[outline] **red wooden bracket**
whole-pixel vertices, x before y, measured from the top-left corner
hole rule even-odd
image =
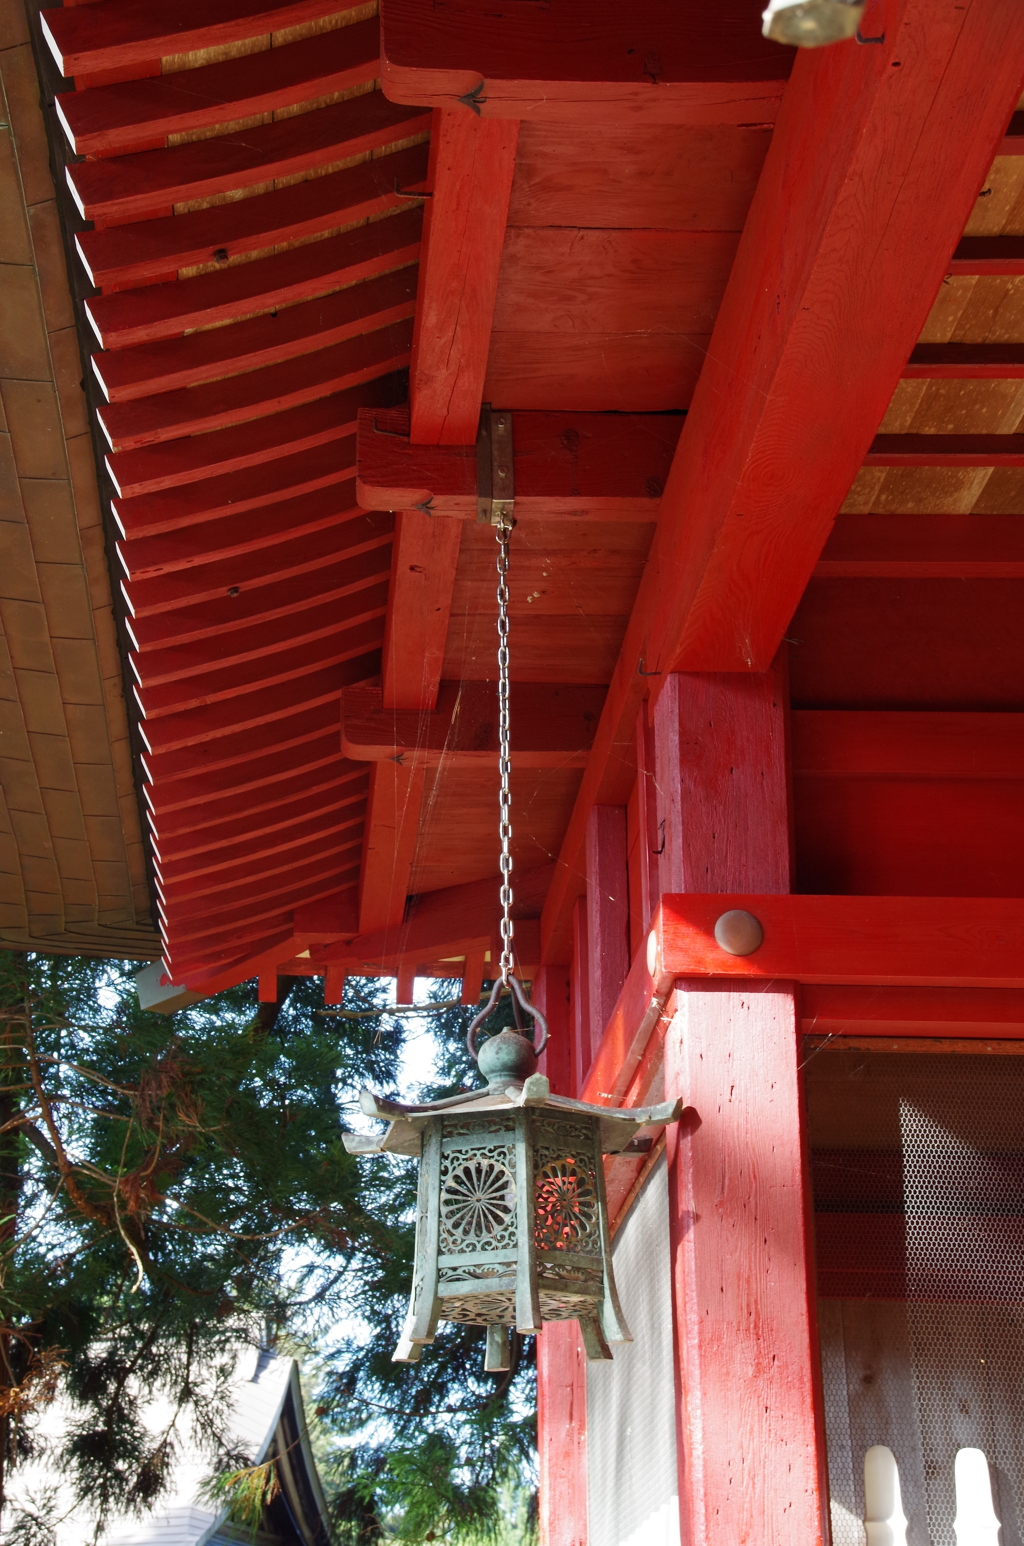
[[[422,767],[496,767],[497,743],[496,697],[493,682],[441,682],[435,713],[385,709],[380,687],[358,685],[346,688],[342,696],[342,755],[357,761],[391,762]],[[601,687],[516,682],[512,687],[512,764],[514,768],[562,768],[584,766],[605,692]]]

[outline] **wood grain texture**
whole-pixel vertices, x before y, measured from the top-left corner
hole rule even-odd
[[[441,7],[418,0],[388,0],[382,11],[382,84],[392,99],[448,107],[470,93],[483,116],[608,124],[618,122],[770,122],[792,61],[784,49],[761,39],[752,7],[743,0],[717,8],[713,19],[694,4],[668,8],[646,2],[625,11],[612,0],[577,0],[550,12],[541,8],[515,12],[497,32],[473,0],[447,0]]]
[[[572,1321],[548,1322],[537,1340],[539,1505],[539,1529],[541,1546],[586,1546],[588,1539],[586,1421],[586,1363],[577,1322]]]
[[[709,344],[710,334],[588,332],[558,335],[557,345],[550,333],[532,330],[529,317],[521,319],[522,329],[492,334],[484,391],[485,399],[515,409],[584,412],[676,412],[689,406]]]
[[[422,766],[401,766],[392,760],[374,764],[371,770],[368,806],[360,868],[358,926],[361,934],[387,929],[402,921],[410,887],[409,882],[418,829],[424,774]]]
[[[347,689],[342,700],[342,751],[350,760],[389,761],[447,769],[496,769],[498,753],[497,696],[490,682],[441,681],[433,712],[384,706],[382,688],[370,685]],[[511,757],[512,768],[582,768],[604,696],[603,688],[516,682],[510,691]]]
[[[627,794],[637,702],[659,682],[638,677],[638,662],[667,674],[677,668],[740,671],[769,665],[826,540],[832,520],[871,444],[1019,96],[1024,75],[1024,13],[1011,3],[944,14],[940,24],[925,0],[890,0],[884,11],[886,43],[870,49],[807,51],[797,59],[662,502],[658,529],[543,921],[547,957],[563,956],[591,803],[620,800]],[[846,107],[826,145],[814,128],[839,101]],[[988,84],[983,100],[972,95],[982,75]]]
[[[414,444],[472,445],[476,441],[518,136],[518,123],[484,120],[458,107],[434,112],[428,178],[432,194],[424,216],[423,249],[410,380],[411,437]]]
[[[691,982],[676,993],[676,1013],[665,1041],[666,1092],[682,1092],[697,1114],[686,1132],[667,1132],[670,1172],[683,1510],[692,1536],[713,1546],[742,1539],[767,1545],[779,1539],[780,1519],[801,1541],[818,1542],[824,1538],[822,1515],[826,1506],[825,1453],[817,1384],[819,1359],[813,1302],[810,1221],[794,994],[790,985],[758,983],[740,994],[720,983],[703,988]]]
[[[382,703],[391,709],[432,709],[436,703],[449,624],[462,529],[461,523],[429,516],[420,511],[404,510],[396,516],[382,678]]]

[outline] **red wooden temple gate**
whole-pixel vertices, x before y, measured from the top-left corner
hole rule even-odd
[[[338,11],[335,0],[95,0],[42,11],[36,42],[60,174],[121,593],[167,983],[201,995],[254,976],[272,1000],[280,975],[321,974],[334,1004],[348,974],[396,975],[404,1003],[417,976],[459,977],[472,1004],[497,952],[494,552],[477,447],[483,405],[509,419],[516,522],[512,543],[513,767],[518,965],[552,1018],[548,1073],[561,1091],[625,1105],[678,1092],[689,1110],[662,1157],[615,1162],[609,1196],[668,1358],[649,1393],[675,1489],[610,1511],[606,1482],[625,1497],[642,1364],[587,1375],[574,1324],[548,1326],[539,1340],[542,1531],[546,1546],[623,1546],[635,1536],[712,1546],[827,1541],[845,1542],[859,1495],[840,1501],[842,1457],[860,1466],[854,1405],[829,1406],[833,1304],[910,1302],[906,1261],[885,1293],[856,1287],[857,1253],[902,1203],[828,1202],[823,1154],[910,1154],[905,1120],[878,1148],[850,1114],[883,1061],[928,1045],[952,1081],[1007,1063],[1024,1029],[1024,114],[1024,10],[1017,0],[869,0],[858,39],[798,55],[760,38],[759,3],[395,0]],[[716,943],[715,924],[731,908],[757,917],[764,943],[740,957]],[[840,1046],[863,1052],[846,1089],[819,1075]],[[855,1385],[852,1308],[843,1367]]]

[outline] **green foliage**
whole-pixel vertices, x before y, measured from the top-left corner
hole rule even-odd
[[[0,1461],[10,1467],[31,1450],[33,1415],[62,1381],[75,1406],[63,1454],[52,1458],[100,1510],[148,1507],[159,1498],[174,1452],[191,1430],[213,1451],[223,1448],[227,1390],[239,1343],[291,1336],[305,1348],[316,1386],[311,1405],[339,1543],[364,1546],[387,1537],[472,1541],[506,1534],[532,1461],[532,1373],[523,1356],[512,1375],[484,1376],[482,1332],[451,1326],[417,1367],[391,1364],[411,1276],[415,1165],[352,1158],[340,1142],[362,1084],[395,1091],[403,1039],[403,1024],[381,1008],[387,985],[371,980],[346,984],[347,1016],[324,1014],[320,982],[297,978],[279,1006],[256,1005],[250,988],[235,989],[168,1018],[140,1010],[128,964],[0,953]],[[471,1082],[469,1062],[457,1049],[469,1011],[439,1010],[446,1085]],[[247,1457],[234,1456],[222,1492],[251,1514],[273,1480],[253,1472]],[[171,1414],[156,1433],[147,1425],[146,1404],[159,1393]]]

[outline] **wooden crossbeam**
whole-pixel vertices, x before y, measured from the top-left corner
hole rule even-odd
[[[459,107],[434,111],[428,180],[432,195],[425,212],[421,271],[410,379],[411,437],[415,444],[471,445],[475,442],[484,386],[519,131],[518,121],[485,121]]]
[[[683,421],[678,415],[512,412],[516,519],[569,519],[654,522],[658,517],[659,502]],[[477,520],[477,453],[475,445],[420,445],[410,442],[407,410],[368,410],[359,417],[357,461],[357,498],[367,509],[423,509],[462,520]]]
[[[452,0],[441,13],[429,0],[386,0],[382,7],[382,86],[392,100],[473,111],[485,117],[601,123],[772,123],[792,62],[791,53],[761,38],[754,11],[741,0],[720,0],[712,12],[690,0],[673,5],[647,0],[625,7],[616,0],[568,0],[556,7],[517,6],[504,16],[499,29],[490,14],[474,0]]]
[[[970,988],[1024,988],[1024,901],[1018,898],[857,896],[664,894],[648,940],[648,956],[657,963],[654,972],[679,978],[721,978],[825,983]],[[748,956],[730,955],[715,942],[715,922],[733,908],[753,913],[764,929],[762,945]]]
[[[1024,344],[945,343],[916,345],[903,372],[904,379],[1024,379]]]
[[[791,715],[792,765],[793,776],[929,780],[1024,779],[1024,714],[989,712],[794,710]]]
[[[1024,273],[1024,238],[1013,236],[964,237],[958,244],[948,265],[949,273],[955,275],[971,275],[1019,276]]]
[[[500,912],[498,898],[498,878],[446,888],[411,898],[404,918],[391,927],[368,934],[357,934],[347,941],[321,948],[311,947],[311,959],[321,967],[342,962],[351,963],[353,971],[409,957],[424,960],[464,954],[467,950],[488,949],[497,936]],[[516,959],[535,964],[539,941],[536,921],[554,869],[548,865],[516,873],[514,910]]]
[[[967,467],[1024,466],[1024,434],[880,434],[875,437],[864,459],[865,466],[938,466]]]
[[[470,767],[497,770],[497,701],[494,684],[487,681],[441,682],[435,712],[400,711],[384,708],[381,688],[361,685],[346,688],[342,696],[342,752],[353,761],[390,761],[418,767]],[[604,697],[603,687],[516,682],[511,685],[512,763],[514,768],[568,768],[584,766]]]
[[[1024,578],[1024,519],[1015,515],[967,515],[943,513],[840,514],[814,571],[816,578]]]
[[[572,906],[581,886],[587,815],[594,803],[623,803],[632,781],[637,707],[672,672],[767,670],[818,561],[836,513],[871,446],[1017,103],[1024,80],[1024,10],[1012,0],[937,15],[930,0],[890,0],[884,11],[883,44],[799,52],[662,499],[657,531],[544,912],[545,960],[568,960]]]

